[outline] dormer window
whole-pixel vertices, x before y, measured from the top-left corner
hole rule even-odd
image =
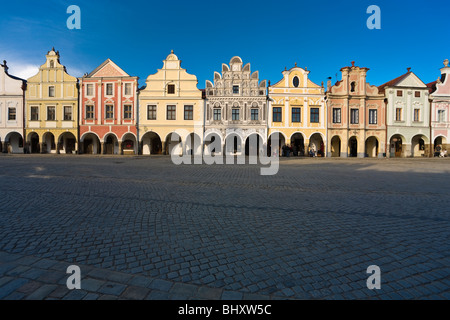
[[[170,94],[175,94],[175,85],[171,84],[169,84],[167,88],[167,93]]]
[[[297,88],[298,86],[299,88],[299,79],[296,75],[293,79],[293,86]]]
[[[351,85],[351,92],[355,92],[356,90],[356,82],[352,82]]]

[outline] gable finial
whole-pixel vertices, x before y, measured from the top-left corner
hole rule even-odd
[[[447,67],[448,67],[449,61],[450,60],[446,59],[444,61],[444,66]]]
[[[295,67],[297,67],[297,62],[295,62]]]
[[[407,69],[408,73],[411,72],[411,67],[408,67]]]
[[[352,61],[351,63],[353,68],[354,66],[355,68],[355,61]]]
[[[175,51],[171,50],[171,54],[174,54],[174,52]]]

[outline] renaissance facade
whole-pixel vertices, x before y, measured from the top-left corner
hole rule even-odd
[[[283,77],[278,83],[268,87],[269,93],[269,113],[268,117],[269,131],[269,148],[272,153],[274,148],[271,143],[271,135],[275,133],[279,133],[279,147],[282,151],[284,145],[288,145],[292,150],[294,156],[302,156],[309,155],[311,152],[320,156],[326,156],[326,113],[324,88],[312,82],[308,77],[310,71],[299,67],[295,63],[295,67],[282,71]],[[282,154],[279,150],[275,150],[280,154]]]
[[[387,157],[421,157],[430,155],[430,114],[429,89],[423,81],[408,68],[406,73],[384,84],[379,87],[380,92],[384,94],[386,99],[387,117],[387,138],[388,148]]]
[[[352,61],[352,66],[341,68],[342,80],[332,86],[330,81],[327,87],[328,136],[327,153],[330,157],[383,157],[385,153],[386,131],[385,116],[384,95],[379,93],[378,88],[367,83],[366,79],[368,68],[361,68],[357,66]]]
[[[26,80],[13,76],[8,73],[8,69],[7,62],[5,61],[0,66],[1,67],[0,72],[0,152],[9,153],[24,153],[24,117],[23,113],[24,107],[24,95],[26,88]]]
[[[181,61],[172,51],[163,62],[163,67],[155,74],[149,75],[146,81],[146,87],[139,91],[139,135],[142,148],[142,154],[146,155],[155,154],[201,154],[203,141],[203,115],[204,105],[203,92],[197,88],[198,81],[196,76],[188,73],[185,69],[181,68]]]
[[[206,80],[205,135],[204,153],[209,154],[224,154],[243,155],[262,151],[267,144],[267,86],[266,80],[259,82],[259,71],[251,72],[250,62],[244,65],[241,57],[235,56],[230,61],[230,65],[222,64],[222,73],[215,72],[213,82]],[[250,144],[250,139],[256,141]],[[216,145],[221,145],[219,150]]]
[[[54,48],[46,54],[46,62],[40,66],[39,71],[36,75],[27,80],[25,126],[26,140],[31,153],[63,153],[70,154],[75,153],[78,149],[78,89],[77,78],[70,76],[65,69],[67,68],[60,63],[60,55]]]
[[[137,125],[137,100],[138,78],[130,76],[112,61],[108,59],[90,73],[79,79],[80,89],[80,153],[95,154],[138,154]]]
[[[436,81],[428,85],[428,86],[432,88],[430,97],[431,103],[431,127],[432,131],[431,135],[434,146],[434,151],[438,152],[446,150],[450,147],[448,140],[450,137],[450,72],[449,61],[447,58],[444,62],[444,66],[441,70],[441,77]]]

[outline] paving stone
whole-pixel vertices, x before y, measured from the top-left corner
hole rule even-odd
[[[58,287],[55,285],[49,285],[45,284],[32,293],[25,298],[27,300],[43,300],[49,296],[51,292],[52,292]]]
[[[17,278],[10,281],[0,287],[0,299],[2,299],[8,296],[25,285],[25,284],[29,283],[29,280],[21,278]]]
[[[98,292],[103,294],[106,295],[112,295],[117,296],[121,295],[126,288],[126,286],[118,283],[105,283],[99,290],[98,288]]]

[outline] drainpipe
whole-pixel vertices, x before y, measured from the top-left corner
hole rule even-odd
[[[432,158],[434,154],[434,142],[432,134],[432,99],[429,99],[429,118],[430,136],[430,140],[429,149],[430,147],[429,153],[429,157],[431,157]],[[433,149],[432,147],[433,144]]]
[[[23,150],[24,154],[26,149],[27,149],[26,130],[25,131],[26,125],[26,105],[25,101],[26,97],[25,98],[25,93],[27,89],[27,81],[25,80],[23,80],[22,89],[23,101],[22,112],[23,130]]]
[[[137,140],[138,150],[138,154],[136,155],[140,155],[141,153],[140,130],[139,132],[139,113],[140,115],[139,96],[140,92],[139,87],[138,78],[136,82],[137,87],[136,90],[136,118],[137,116],[136,123]]]
[[[77,129],[77,147],[76,154],[79,155],[80,153],[80,112],[81,107],[80,94],[80,90],[81,86],[78,78],[77,83],[77,100],[78,104],[77,116],[77,125],[76,123]]]
[[[388,103],[388,99],[386,98],[384,99],[385,107],[385,145],[385,149],[386,157],[384,158],[390,158],[390,143],[388,140]],[[389,153],[389,157],[388,155]]]

